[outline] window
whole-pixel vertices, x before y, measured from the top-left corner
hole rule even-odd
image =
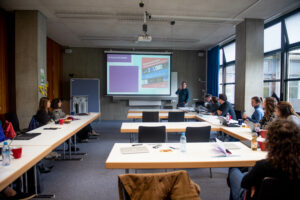
[[[293,50],[288,53],[288,69],[287,88],[287,99],[293,106],[296,111],[296,112],[300,112],[300,49],[295,49],[297,50]]]
[[[228,83],[234,83],[235,81],[235,65],[233,64],[234,65],[230,65],[225,68],[225,82]]]
[[[236,42],[232,43],[226,46],[224,46],[224,51],[226,62],[231,62],[235,60],[235,43]]]
[[[220,66],[223,65],[223,51],[224,50],[220,49],[219,54],[219,62]]]
[[[285,23],[287,31],[288,38],[289,42],[289,44],[291,44],[295,43],[300,42],[300,12],[296,13],[296,14],[289,17],[285,19]]]
[[[219,93],[223,93],[223,69],[224,68],[220,67],[219,72]]]
[[[279,98],[280,94],[280,82],[281,72],[280,74],[281,67],[280,69],[281,63],[280,56],[280,52],[274,54],[273,55],[267,56],[264,59],[264,91],[263,93],[264,97],[272,96],[273,93],[275,93]]]
[[[219,82],[219,93],[225,93],[227,96],[228,100],[230,103],[234,103],[235,93],[235,42],[231,43],[223,46],[220,50],[220,61]]]
[[[300,80],[300,49],[296,49],[298,50],[293,50],[288,53],[288,78],[299,78]]]
[[[278,23],[269,27],[264,30],[264,52],[268,52],[282,48],[281,47],[281,23]]]

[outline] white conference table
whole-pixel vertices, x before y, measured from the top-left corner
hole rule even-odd
[[[165,126],[166,128],[166,132],[185,132],[187,127],[196,127],[211,126],[211,130],[214,131],[215,129],[215,127],[210,124],[206,122],[123,122],[121,126],[120,132],[123,133],[138,133],[139,126]]]
[[[130,109],[129,108],[128,113],[135,113],[150,112],[157,112],[161,113],[176,112],[181,112],[184,110],[176,109]]]
[[[74,116],[75,118],[80,120],[75,120],[68,124],[64,124],[62,125],[51,123],[33,130],[28,132],[29,133],[41,133],[41,134],[29,140],[14,140],[11,145],[37,146],[50,145],[54,149],[65,141],[71,137],[80,130],[95,120],[100,116],[100,113],[90,113],[90,115],[82,116]],[[59,128],[55,130],[44,130],[44,128],[52,128]],[[8,140],[8,143],[10,143],[10,140]],[[1,142],[0,145],[2,145],[3,141],[2,143]]]
[[[226,147],[228,145],[232,146],[232,143],[236,148],[228,148],[233,154],[227,157],[218,151],[215,143],[187,143],[187,151],[184,153],[180,152],[179,147],[180,143],[170,143],[164,144],[158,149],[151,148],[157,144],[143,144],[149,149],[150,153],[125,154],[121,154],[120,147],[130,147],[133,143],[115,143],[106,161],[106,169],[125,169],[127,174],[128,169],[161,169],[192,168],[209,168],[232,167],[245,167],[254,166],[257,161],[266,158],[267,153],[259,150],[253,151],[243,144],[239,142],[225,142]],[[177,148],[176,150],[172,149],[172,152],[160,152],[161,149],[167,148],[170,146]]]
[[[42,134],[35,137],[30,140],[16,140],[11,143],[12,147],[17,146],[21,146],[23,150],[21,159],[12,159],[11,164],[5,167],[1,165],[0,170],[0,191],[2,190],[32,167],[41,160],[58,146],[71,137],[84,127],[93,121],[100,117],[101,113],[91,113],[90,115],[84,116],[74,116],[80,120],[73,120],[70,124],[58,125],[50,124],[46,125],[34,130],[30,131],[30,133],[36,133],[38,132]],[[45,127],[61,126],[61,129],[53,130],[43,130]],[[0,145],[2,147],[3,142]],[[10,141],[7,142],[10,143]]]
[[[142,113],[128,113],[127,115],[127,119],[142,119]],[[184,118],[187,119],[196,119],[197,113],[189,112],[191,113],[185,113],[185,114]],[[159,119],[168,119],[168,112],[162,112],[164,113],[159,112]],[[178,112],[180,111],[175,111]]]
[[[220,124],[220,122],[218,118],[218,116],[210,115],[201,115],[201,114],[196,117],[199,121],[202,121],[207,122],[214,126],[219,127],[219,130],[217,131],[221,131],[237,139],[242,140],[251,140],[252,138],[252,132],[250,128],[248,127],[228,127]],[[233,120],[231,120],[235,122],[237,121]]]
[[[31,168],[42,159],[51,152],[51,149],[47,146],[23,146],[22,144],[22,157],[18,159],[11,158],[11,164],[8,166],[4,166],[0,165],[0,191],[1,191],[14,181],[23,174]],[[12,145],[12,147],[20,147],[17,145]]]

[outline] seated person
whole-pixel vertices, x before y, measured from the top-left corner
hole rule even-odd
[[[300,120],[299,116],[294,110],[292,106],[289,102],[282,101],[278,103],[275,109],[275,114],[278,118],[282,119],[286,119],[293,122],[300,128]]]
[[[264,111],[265,109],[264,115],[260,121],[259,120],[259,125],[261,129],[267,129],[267,126],[276,119],[276,117],[274,113],[275,111],[276,104],[276,100],[272,97],[266,97],[264,101]]]
[[[282,191],[284,191],[285,198],[279,198],[282,199],[300,199],[300,194],[298,190],[300,187],[300,161],[299,157],[300,153],[300,147],[299,143],[300,139],[300,129],[291,121],[279,119],[270,124],[268,128],[268,133],[266,142],[266,146],[268,151],[267,158],[257,162],[250,172],[243,173],[237,168],[230,168],[228,178],[229,178],[230,192],[230,200],[242,200],[245,196],[245,189],[247,192],[246,199],[257,199],[262,180],[266,177],[278,178],[282,187],[283,185]]]
[[[204,98],[204,107],[208,108],[206,109],[209,110],[210,110],[212,105],[212,95],[210,94],[206,94]]]
[[[264,112],[260,106],[260,104],[261,102],[259,97],[255,96],[251,98],[251,105],[254,109],[255,110],[251,117],[247,117],[247,116],[244,112],[243,117],[244,120],[248,120],[254,123],[258,123],[262,118],[264,114]]]
[[[52,113],[55,121],[56,120],[60,120],[58,119],[68,117],[68,115],[67,115],[63,112],[61,107],[62,105],[62,101],[60,99],[56,98],[57,99],[53,99],[51,103]]]
[[[50,107],[51,104],[49,99],[46,97],[41,97],[39,104],[39,108],[36,114],[36,119],[39,123],[39,126],[41,126],[45,125],[53,119],[53,116],[51,112],[49,111]]]
[[[227,101],[227,96],[224,94],[219,94],[219,100],[220,106],[218,110],[217,111],[217,115],[226,117],[227,113],[228,114],[230,115],[232,119],[236,120],[236,116],[235,112],[231,103]]]
[[[220,104],[219,105],[218,98],[214,96],[213,95],[211,103],[211,107],[209,111],[209,112],[214,113],[216,113],[219,108]]]

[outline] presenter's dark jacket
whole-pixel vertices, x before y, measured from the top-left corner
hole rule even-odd
[[[222,111],[221,116],[225,116],[224,117],[228,114],[230,115],[232,119],[236,120],[236,116],[235,112],[231,103],[227,101],[225,101],[221,106],[220,104],[219,110]]]
[[[179,97],[178,96],[179,100],[178,98],[178,104],[183,104],[183,103],[185,104],[189,102],[190,98],[190,94],[188,89],[187,88],[180,90],[178,89],[176,92],[176,93]]]
[[[51,119],[53,119],[53,116],[51,112],[47,112],[44,110],[39,110],[36,115],[36,119],[39,123],[40,126],[46,125],[49,121],[50,122]]]

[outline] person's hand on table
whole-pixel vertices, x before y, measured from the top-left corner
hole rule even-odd
[[[245,112],[242,117],[244,120],[247,119],[247,116]]]

